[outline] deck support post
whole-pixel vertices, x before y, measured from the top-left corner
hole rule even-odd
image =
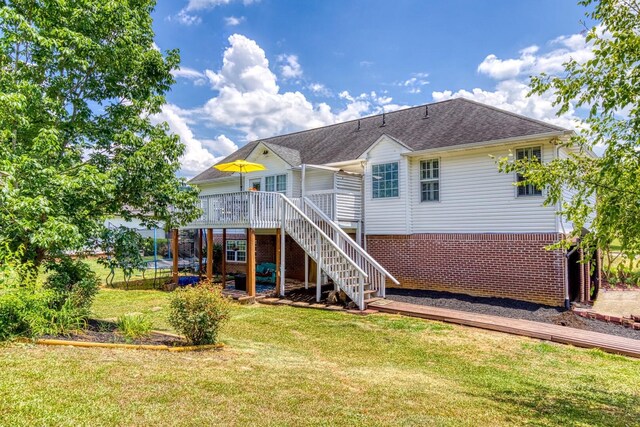
[[[179,229],[172,229],[172,241],[171,243],[173,255],[172,272],[172,280],[175,286],[178,286],[179,278],[178,266],[179,254],[179,241],[178,243],[179,235]]]
[[[281,251],[282,251],[280,235],[281,235],[281,229],[277,227],[276,231],[275,254],[276,276],[275,291],[277,295],[280,295],[282,285],[280,280],[281,276],[281,272],[280,268],[281,262]]]
[[[223,288],[226,286],[227,272],[226,254],[227,238],[227,231],[225,227],[222,231],[222,259],[221,261],[222,267],[221,271],[222,275],[222,284]]]
[[[200,280],[202,279],[203,271],[203,236],[202,229],[197,229],[198,249],[198,276]]]
[[[317,241],[317,258],[316,265],[317,263],[316,272],[316,302],[320,302],[322,290],[321,291],[322,283],[322,254],[321,252],[322,242],[320,234],[318,234]]]
[[[212,281],[213,277],[213,260],[214,254],[213,229],[209,228],[206,233],[207,237],[207,246],[206,269],[206,274],[207,280]]]
[[[584,254],[582,249],[579,249],[580,272],[580,284],[579,301],[581,302],[585,302],[585,297],[584,299],[585,291],[585,273],[583,261],[584,261]]]
[[[247,254],[247,261],[246,265],[247,267],[246,278],[247,296],[256,296],[256,278],[255,245],[255,231],[252,227],[247,230],[247,242],[246,246]]]
[[[286,234],[284,228],[284,223],[283,223],[280,230],[280,245],[281,249],[280,256],[280,267],[279,265],[280,273],[280,295],[284,297],[285,291],[285,269],[286,265],[285,256],[285,252],[286,248],[285,241]]]
[[[308,289],[309,283],[309,257],[308,253],[305,252],[305,289]]]

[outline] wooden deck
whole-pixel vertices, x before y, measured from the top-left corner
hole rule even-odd
[[[640,358],[640,340],[631,339],[600,333],[544,323],[447,309],[418,305],[387,300],[380,300],[369,304],[370,308],[383,312],[440,321],[530,337],[544,340],[587,348],[598,348],[604,351],[633,357]]]

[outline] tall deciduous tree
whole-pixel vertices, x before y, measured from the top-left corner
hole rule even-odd
[[[516,162],[501,161],[502,170],[522,172],[528,182],[548,188],[546,203],[552,205],[562,201],[562,214],[575,225],[572,237],[579,237],[583,226],[592,232],[582,238],[582,244],[607,249],[612,242],[619,240],[622,252],[632,260],[640,252],[640,6],[637,0],[584,0],[579,3],[590,9],[586,16],[595,21],[595,25],[587,31],[586,41],[593,44],[593,57],[582,64],[572,59],[564,65],[564,73],[554,76],[542,75],[532,78],[531,85],[533,95],[552,91],[560,115],[572,108],[582,108],[587,111],[583,129],[566,143],[572,153],[568,158],[555,159],[546,163],[522,161]],[[593,150],[604,150],[600,157],[584,156],[585,152]],[[569,201],[562,198],[563,188],[570,188],[573,195]]]
[[[194,190],[185,187],[184,180],[175,177],[184,148],[177,136],[169,134],[167,124],[153,124],[150,118],[165,102],[164,96],[174,81],[170,72],[179,64],[179,53],[173,49],[162,54],[154,45],[151,13],[155,5],[154,0],[0,0],[0,240],[7,241],[12,249],[24,248],[24,260],[37,266],[45,259],[66,250],[82,248],[89,239],[97,235],[106,215],[121,215],[127,218],[136,217],[149,226],[162,219],[176,225],[192,219],[196,213]]]

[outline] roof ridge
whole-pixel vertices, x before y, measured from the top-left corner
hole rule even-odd
[[[397,113],[408,111],[414,109],[424,108],[426,106],[430,106],[443,103],[454,101],[459,98],[454,98],[430,103],[422,104],[405,108],[396,110],[389,112],[385,112],[368,116],[359,117],[359,118],[330,124],[328,125],[305,129],[293,132],[276,135],[265,138],[252,141],[253,142],[263,142],[267,141],[271,139],[279,138],[283,136],[289,136],[312,131],[320,129],[324,129],[335,126],[342,125],[350,123],[354,123],[360,120],[371,119],[377,117],[382,117],[383,114],[387,116]]]
[[[461,100],[499,112],[505,114],[534,123],[539,124],[551,128],[555,130],[570,131],[570,129],[567,129],[560,126],[554,125],[544,121],[536,119],[520,114],[516,113],[500,108],[487,104],[485,104],[475,100],[469,99],[463,96],[451,99],[457,99]]]

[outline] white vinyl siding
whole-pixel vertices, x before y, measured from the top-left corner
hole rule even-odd
[[[292,197],[292,185],[290,185],[293,175],[291,170],[291,166],[270,150],[265,146],[259,144],[247,158],[247,161],[263,164],[267,170],[248,173],[243,175],[245,180],[245,188],[248,188],[248,184],[250,180],[255,179],[262,178],[262,191],[277,191],[277,179],[274,180],[273,186],[274,190],[268,189],[267,177],[271,176],[282,175],[287,177],[281,179],[280,189],[284,186],[285,190],[280,191],[288,197]],[[263,154],[266,150],[267,154]]]
[[[409,150],[390,138],[383,137],[363,156],[367,161],[365,165],[364,188],[365,233],[370,235],[377,234],[410,234],[409,222],[411,213],[409,205],[408,176],[408,160],[401,155]],[[398,162],[398,196],[389,198],[372,198],[372,165],[393,162]]]
[[[422,203],[420,181],[420,161],[434,158],[433,154],[422,158],[417,157],[410,160],[409,187],[412,191],[410,208],[412,233],[480,233],[557,232],[555,206],[542,206],[544,198],[540,197],[517,197],[514,186],[514,174],[499,172],[494,159],[509,156],[509,147],[499,147],[450,152],[443,151],[439,155],[440,201],[436,203]],[[554,147],[542,143],[542,161],[549,161],[554,155]],[[513,146],[512,152],[519,147]],[[396,229],[391,225],[390,230]]]
[[[307,194],[312,193],[317,191],[321,191],[330,190],[334,188],[334,172],[329,170],[318,169],[307,167],[305,173],[305,191]]]
[[[228,180],[219,181],[215,181],[211,183],[198,184],[197,186],[200,191],[200,195],[207,195],[228,193],[240,191],[240,180],[239,175]]]

